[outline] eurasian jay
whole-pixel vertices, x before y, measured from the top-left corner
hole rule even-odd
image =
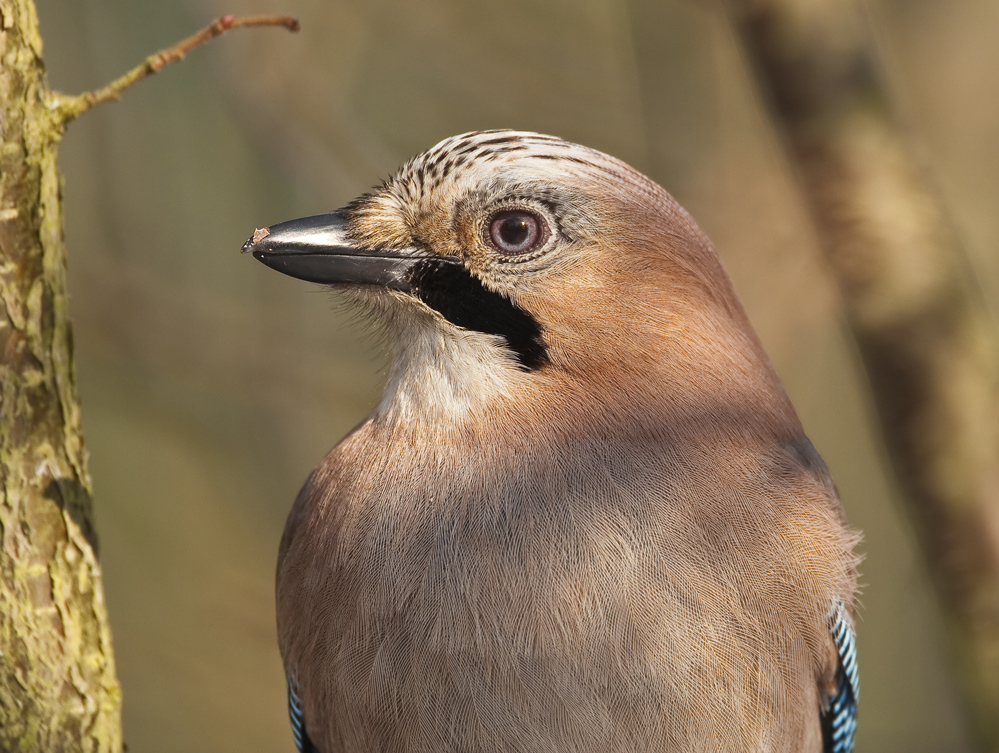
[[[277,576],[278,627],[295,739],[300,751],[405,753],[775,751],[846,753],[853,745],[858,687],[853,625],[857,558],[831,476],[807,437],[710,243],[689,216],[664,189],[614,157],[549,136],[515,131],[486,131],[451,137],[408,162],[385,184],[339,211],[257,230],[243,249],[279,272],[339,289],[383,323],[392,357],[385,394],[373,412],[330,452],[297,495],[281,542]]]

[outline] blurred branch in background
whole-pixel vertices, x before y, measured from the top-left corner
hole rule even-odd
[[[0,414],[0,602],[5,606],[0,614],[0,750],[31,752],[70,750],[116,753],[122,749],[121,695],[116,674],[94,527],[91,483],[83,443],[66,284],[66,260],[57,154],[66,124],[94,105],[117,98],[124,89],[183,56],[196,45],[239,26],[279,25],[297,31],[297,21],[283,17],[223,18],[179,44],[148,58],[143,64],[103,89],[70,98],[48,90],[41,54],[42,47],[33,0],[1,0],[0,5],[0,104]]]
[[[859,3],[839,0],[730,0],[728,5],[737,30],[782,130],[824,249],[839,286],[849,322],[868,375],[885,442],[949,620],[959,674],[983,750],[999,750],[999,338],[999,333],[947,216],[896,121],[881,75],[871,34]]]

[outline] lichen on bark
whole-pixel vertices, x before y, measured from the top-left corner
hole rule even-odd
[[[92,519],[91,486],[82,439],[69,318],[59,176],[55,160],[64,122],[46,83],[35,9],[31,0],[0,0],[0,443],[0,651],[0,750],[25,752],[73,750],[116,753],[122,749],[119,694]]]

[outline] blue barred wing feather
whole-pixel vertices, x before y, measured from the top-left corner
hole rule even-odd
[[[301,699],[298,694],[297,682],[289,675],[287,681],[288,709],[293,735],[298,753],[319,753],[309,737],[306,729]]]
[[[852,625],[842,602],[837,602],[829,616],[829,629],[838,654],[838,664],[836,674],[836,688],[821,716],[824,753],[852,753],[853,749],[857,720],[857,706],[859,691],[859,682],[855,636]]]

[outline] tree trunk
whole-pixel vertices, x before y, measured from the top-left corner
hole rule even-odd
[[[26,752],[78,751],[117,753],[122,749],[120,718],[121,695],[116,676],[92,518],[91,486],[81,432],[68,311],[60,187],[56,158],[63,125],[46,84],[35,8],[31,0],[0,0],[0,347],[0,632],[0,750]]]
[[[940,202],[896,123],[861,5],[854,0],[728,0],[733,19],[786,143],[828,260],[839,285],[845,310],[868,375],[885,442],[951,628],[959,675],[984,750],[999,751],[999,333]]]

